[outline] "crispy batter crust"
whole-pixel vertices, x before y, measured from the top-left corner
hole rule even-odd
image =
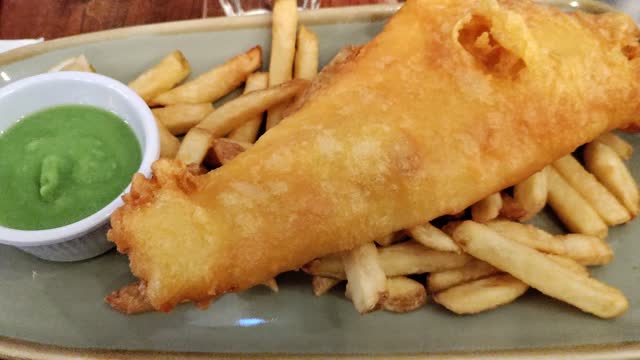
[[[574,15],[521,0],[409,0],[378,36],[323,82],[323,86],[306,99],[303,106],[262,137],[254,146],[223,167],[202,176],[193,176],[179,163],[160,159],[154,166],[152,180],[137,176],[122,208],[113,215],[109,237],[129,256],[132,272],[147,284],[146,293],[153,308],[166,311],[182,301],[202,302],[222,293],[245,289],[326,254],[341,251],[446,214],[456,213],[490,194],[517,183],[605,131],[627,125],[640,113],[640,60],[634,57],[638,33],[629,18],[618,15]]]
[[[128,315],[142,313],[154,310],[146,295],[146,287],[145,283],[140,281],[132,283],[112,292],[112,293],[105,297],[105,301],[112,307],[117,310]]]

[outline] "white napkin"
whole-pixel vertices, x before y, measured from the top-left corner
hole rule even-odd
[[[45,39],[41,38],[37,38],[39,39],[32,39],[10,40],[0,40],[0,53],[2,53],[20,47],[37,43],[41,42]]]

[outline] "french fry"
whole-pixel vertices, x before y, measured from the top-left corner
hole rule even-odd
[[[640,204],[639,203],[640,197],[636,183],[622,160],[610,147],[599,142],[593,142],[586,145],[584,151],[584,158],[586,167],[629,211],[632,217],[637,216]]]
[[[195,127],[187,133],[179,147],[178,151],[175,157],[179,160],[188,165],[200,165],[207,153],[213,139],[209,131]]]
[[[628,301],[620,291],[590,277],[585,277],[559,264],[538,251],[502,236],[485,225],[471,221],[465,221],[454,228],[452,236],[462,247],[466,252],[477,258],[487,262],[547,295],[575,306],[584,311],[603,318],[617,317],[628,309]]]
[[[566,251],[565,246],[563,241],[544,231],[529,224],[523,224],[516,222],[504,220],[494,220],[487,223],[486,225],[494,231],[507,238],[518,242],[527,246],[543,252],[561,255],[565,254]]]
[[[585,265],[579,263],[575,260],[571,258],[559,255],[551,254],[546,254],[546,256],[554,261],[570,270],[571,270],[583,276],[590,276],[589,272]]]
[[[402,243],[391,245],[386,247],[378,248],[378,261],[384,272],[387,277],[399,276],[441,271],[458,268],[463,266],[473,258],[465,254],[459,254],[451,252],[445,252],[429,249],[414,241],[408,241]],[[340,279],[345,279],[345,273],[339,256],[334,254],[326,256],[320,259],[313,260],[301,268],[308,274],[335,278]]]
[[[549,188],[548,203],[562,222],[570,231],[578,233],[593,235],[604,238],[607,234],[608,230],[607,226],[590,204],[570,185],[564,179],[553,167],[549,167],[547,172],[549,184]]]
[[[624,160],[629,160],[633,152],[633,146],[626,141],[620,137],[614,134],[609,132],[610,133],[605,133],[599,136],[596,141],[608,146],[618,154],[618,156]]]
[[[202,103],[198,104],[177,104],[164,107],[151,109],[152,112],[157,120],[164,125],[169,132],[174,135],[183,135],[196,125],[214,110],[214,109],[211,103]]]
[[[524,210],[525,215],[518,220],[522,221],[526,221],[532,218],[546,206],[548,191],[548,186],[546,168],[532,175],[524,181],[514,186],[514,200],[519,204],[521,209]]]
[[[481,260],[473,259],[463,266],[459,268],[437,272],[430,273],[427,280],[428,289],[432,294],[467,282],[476,280],[502,272],[493,266]]]
[[[382,237],[375,240],[374,241],[379,245],[385,247],[383,246],[388,246],[402,240],[406,237],[406,234],[402,231],[398,231],[386,235]]]
[[[479,201],[471,206],[471,214],[474,221],[482,222],[486,222],[493,219],[497,218],[499,214],[502,207],[502,198],[499,192],[491,195],[486,198]]]
[[[175,158],[176,155],[180,147],[180,143],[179,139],[169,132],[163,124],[156,120],[156,124],[158,128],[160,144],[160,158]]]
[[[442,251],[449,251],[458,253],[462,252],[459,246],[444,232],[429,223],[425,223],[425,224],[412,227],[407,230],[407,231],[414,240],[429,248]]]
[[[433,295],[434,301],[440,304],[449,310],[457,314],[474,314],[493,309],[506,304],[510,303],[525,293],[529,286],[523,282],[508,274],[500,274],[462,284],[437,293]]]
[[[553,164],[554,169],[588,202],[602,219],[610,226],[621,224],[631,220],[630,212],[590,173],[586,171],[582,165],[570,154],[560,159],[556,160]]]
[[[500,209],[500,213],[499,217],[515,221],[519,221],[523,218],[527,216],[527,212],[514,198],[507,194],[501,193],[503,204],[502,208]]]
[[[285,116],[289,102],[288,101],[281,104],[276,105],[267,111],[267,115],[266,130],[269,130],[275,126],[280,123],[280,122]]]
[[[386,298],[383,302],[383,308],[388,311],[400,313],[403,313],[415,310],[423,306],[427,301],[427,294],[423,285],[412,279],[402,276],[387,278],[386,283],[386,288],[388,293]]]
[[[567,234],[565,235],[557,236],[563,243],[566,249],[566,256],[583,265],[591,266],[600,265],[604,265],[610,262],[613,258],[613,251],[605,240],[592,236],[580,234]]]
[[[277,282],[275,278],[272,278],[268,280],[261,284],[269,288],[271,291],[276,293],[279,292],[279,287]]]
[[[89,62],[85,55],[81,53],[81,55],[64,60],[50,68],[47,72],[72,71],[91,72],[95,73],[96,72],[92,65]]]
[[[389,277],[439,271],[461,267],[473,258],[465,254],[459,254],[452,252],[444,252],[430,249],[414,241],[408,241],[377,249],[379,253],[378,259],[386,275]]]
[[[315,296],[320,296],[324,294],[342,281],[343,280],[329,277],[317,276],[313,276],[312,281],[312,285],[313,291]]]
[[[152,311],[154,310],[146,294],[146,286],[144,282],[137,281],[114,291],[105,297],[105,302],[108,303],[111,307],[120,312],[129,315],[142,313]]]
[[[263,113],[256,115],[256,116],[231,132],[228,137],[230,139],[250,143],[254,143],[257,138],[257,135],[262,122]],[[262,72],[257,72],[250,75],[247,79],[244,90],[244,94],[251,92],[251,91],[262,90],[268,87],[268,73]]]
[[[260,46],[256,46],[245,53],[241,54],[214,68],[192,80],[170,90],[163,92],[152,98],[149,103],[153,106],[158,105],[189,104],[195,104],[208,102],[211,103],[221,98],[242,84],[250,74],[260,68],[261,64],[262,51]]]
[[[345,272],[347,279],[347,288],[353,303],[358,312],[362,314],[375,310],[381,305],[385,298],[387,293],[386,286],[386,277],[378,261],[378,254],[376,250],[376,246],[372,243],[366,243],[343,254],[342,259]]]
[[[294,78],[299,78],[308,80],[312,80],[316,75],[318,71],[319,53],[318,39],[315,33],[302,25],[299,28],[297,36],[297,43],[294,66]]]
[[[148,103],[154,98],[160,94],[169,90],[189,76],[191,69],[189,63],[180,50],[175,50],[164,58],[157,64],[144,72],[127,85]]]
[[[177,158],[186,164],[201,164],[213,139],[221,137],[236,128],[273,106],[288,100],[304,89],[308,84],[306,80],[295,79],[277,86],[244,94],[226,103],[215,110],[187,133],[177,154]]]
[[[211,165],[224,165],[241,153],[253,146],[251,143],[246,143],[224,138],[220,138],[213,140],[212,145],[208,151],[204,163]]]
[[[298,18],[296,0],[275,0],[273,5],[272,18],[272,32],[271,55],[269,67],[269,86],[271,87],[289,81],[292,77],[296,40],[296,34]],[[283,113],[287,104],[281,104],[281,106],[276,106],[268,111],[266,128],[269,129],[276,125],[280,122]]]
[[[344,267],[342,263],[341,255],[337,254],[331,254],[318,259],[313,260],[302,267],[302,270],[308,274],[315,276],[327,277],[342,280],[346,280],[346,276],[344,271]]]

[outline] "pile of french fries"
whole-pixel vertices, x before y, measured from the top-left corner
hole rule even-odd
[[[395,312],[408,312],[424,306],[430,295],[434,302],[457,314],[474,314],[510,303],[525,293],[530,287],[599,317],[608,318],[621,314],[629,305],[621,292],[592,278],[586,266],[603,266],[612,260],[613,252],[605,240],[609,227],[629,222],[638,214],[639,196],[637,186],[623,160],[629,159],[633,150],[630,144],[611,132],[584,146],[580,159],[568,154],[515,186],[482,199],[465,211],[393,233],[344,253],[334,254],[310,262],[301,269],[311,275],[314,295],[320,296],[346,280],[346,294],[360,313],[383,309]],[[265,132],[277,125],[295,97],[301,94],[318,73],[318,38],[311,30],[298,25],[296,0],[276,0],[273,7],[271,55],[268,72],[260,72],[263,51],[257,46],[184,83],[191,72],[189,61],[177,49],[128,84],[148,103],[156,119],[161,139],[161,157],[179,159],[195,173],[200,174],[227,163],[252,146],[261,134],[263,119],[266,113]],[[114,292],[111,305],[128,314],[152,310],[144,295],[144,284],[134,283]],[[525,223],[548,205],[571,233],[564,235],[553,235]],[[95,71],[83,55],[57,64],[51,71]],[[243,94],[215,108],[212,104],[245,83]],[[278,292],[275,278],[263,284]]]
[[[296,1],[292,0],[278,0],[274,3],[271,54],[268,72],[259,72],[263,62],[261,46],[257,46],[185,82],[191,73],[190,64],[181,51],[175,50],[129,83],[129,87],[137,93],[151,108],[157,122],[161,143],[161,157],[179,159],[196,171],[203,165],[208,165],[207,169],[222,165],[240,152],[250,147],[259,137],[264,113],[268,111],[267,130],[278,124],[291,100],[305,89],[318,72],[318,38],[312,31],[303,26],[298,26]],[[63,61],[48,71],[95,71],[85,56],[81,55]],[[242,95],[216,108],[212,104],[245,83]]]
[[[474,204],[465,212],[433,221],[444,225],[439,228],[429,222],[394,233],[345,253],[332,255],[312,261],[302,269],[313,276],[312,284],[315,295],[322,295],[342,281],[347,281],[346,295],[361,314],[381,308],[396,312],[406,312],[418,309],[427,303],[428,294],[437,303],[457,314],[474,314],[510,303],[525,293],[529,287],[602,318],[616,317],[627,309],[629,303],[621,292],[592,278],[586,266],[606,266],[613,258],[613,252],[605,239],[609,227],[632,221],[638,213],[639,196],[637,186],[624,162],[629,159],[633,150],[631,145],[614,133],[606,133],[582,148],[582,163],[574,154],[563,157],[514,187],[487,197]],[[552,235],[525,222],[544,209],[547,204],[572,234]]]

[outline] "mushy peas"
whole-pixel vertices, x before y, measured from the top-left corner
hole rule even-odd
[[[133,132],[125,122],[117,116],[104,110],[90,106],[76,105],[65,105],[46,109],[27,116],[0,135],[0,225],[13,229],[32,230],[55,228],[78,221],[96,212],[111,202],[126,188],[141,162],[141,148]]]

